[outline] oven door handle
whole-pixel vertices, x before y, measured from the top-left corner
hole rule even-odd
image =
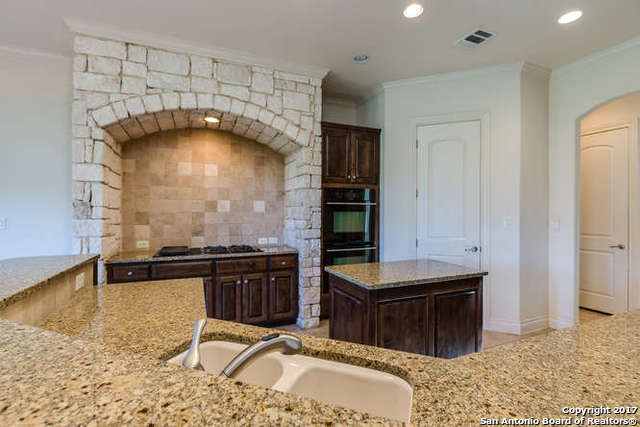
[[[358,251],[375,250],[376,248],[374,245],[373,247],[355,248],[334,249],[326,249],[326,252],[337,252],[354,251]]]
[[[328,205],[342,205],[361,206],[374,206],[377,204],[374,202],[326,202],[323,204]]]

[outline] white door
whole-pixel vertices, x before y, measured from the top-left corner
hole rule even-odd
[[[580,306],[608,313],[627,311],[628,266],[628,152],[629,127],[615,129],[581,135],[580,180],[581,185],[579,261],[580,265]]]
[[[480,268],[480,201],[481,181],[480,177],[481,149],[481,126],[479,120],[417,127],[417,258],[429,258],[476,268]]]

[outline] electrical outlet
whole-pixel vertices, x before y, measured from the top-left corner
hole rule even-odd
[[[278,243],[278,238],[276,237],[269,237],[268,240],[268,244],[273,245],[277,245]]]
[[[75,283],[75,290],[77,291],[81,289],[85,284],[85,274],[84,272],[77,275],[76,274]]]
[[[259,238],[258,240],[258,244],[261,245],[267,245],[268,243],[268,239],[266,238]]]
[[[136,241],[136,247],[139,249],[149,249],[149,241],[145,240],[138,240],[140,241]]]
[[[1,217],[0,220],[0,230],[3,230],[8,228],[8,222],[6,217]]]

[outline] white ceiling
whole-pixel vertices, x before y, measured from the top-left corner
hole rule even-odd
[[[414,20],[406,20],[401,11],[408,2],[401,0],[42,0],[0,0],[0,44],[67,54],[71,52],[71,35],[62,18],[70,18],[91,21],[135,31],[156,34],[202,45],[243,51],[280,60],[329,68],[330,72],[325,81],[326,93],[358,98],[379,83],[413,77],[527,60],[538,65],[553,68],[640,35],[640,0],[420,0],[425,7],[424,15]],[[498,34],[485,45],[472,50],[454,46],[457,40],[479,26]],[[584,13],[583,19],[563,27],[555,22],[560,13],[579,7]],[[353,64],[351,57],[366,52],[372,59],[365,65]]]

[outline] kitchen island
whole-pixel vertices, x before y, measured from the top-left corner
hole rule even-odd
[[[357,264],[326,267],[328,273],[331,299],[330,322],[330,337],[334,339],[445,358],[452,358],[482,350],[482,278],[486,272],[439,261],[422,259],[405,261]]]

